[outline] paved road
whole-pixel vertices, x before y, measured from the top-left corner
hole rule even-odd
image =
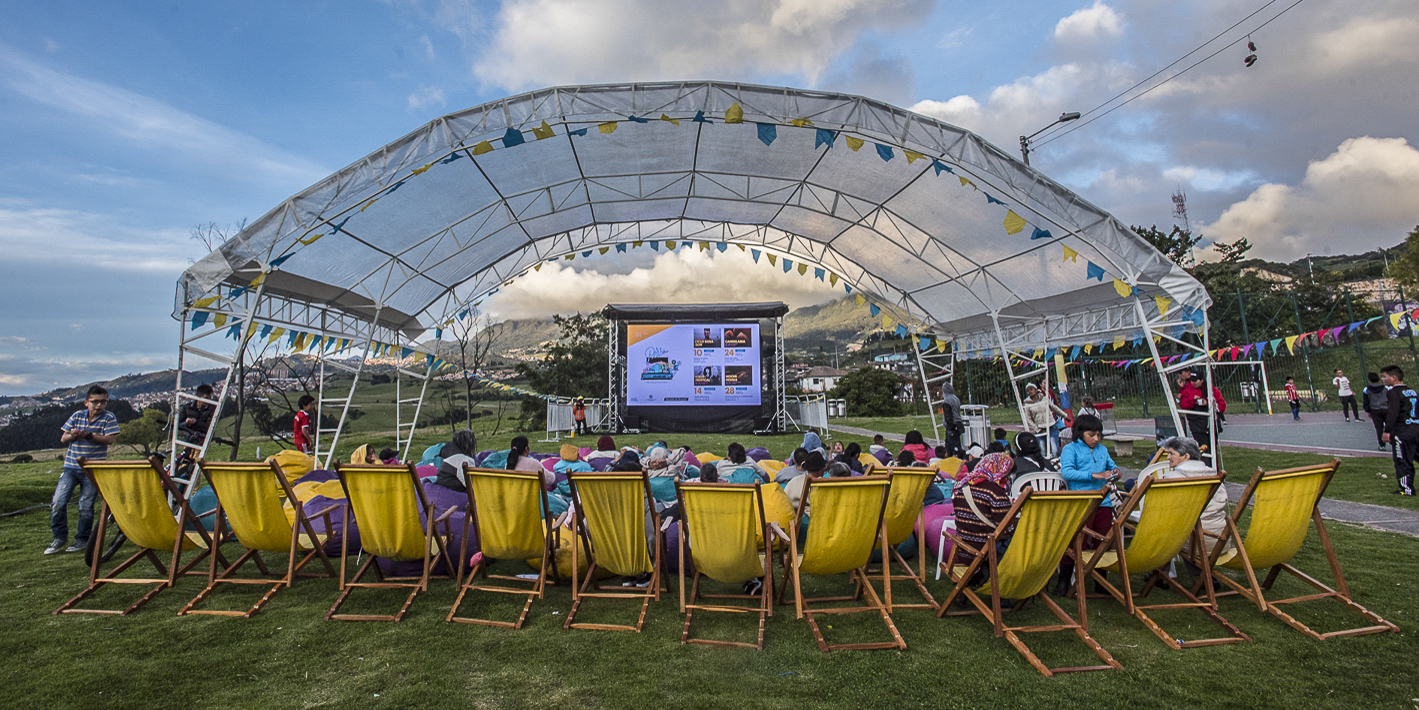
[[[1302,422],[1292,423],[1288,412],[1284,421],[1272,416],[1269,424],[1265,415],[1249,415],[1229,417],[1235,423],[1225,428],[1223,441],[1231,445],[1243,445],[1273,450],[1296,451],[1350,455],[1389,455],[1371,450],[1358,450],[1352,454],[1349,449],[1278,443],[1282,441],[1305,442],[1305,436],[1326,437],[1339,443],[1354,442],[1358,445],[1374,442],[1372,426],[1367,422],[1345,424],[1340,414],[1326,413],[1302,416]],[[1322,498],[1319,508],[1324,519],[1357,524],[1381,530],[1419,537],[1419,512],[1381,506]],[[901,435],[855,427],[833,425],[828,428],[834,431],[868,437],[880,434],[889,441],[900,442],[905,438]],[[1130,433],[1142,433],[1142,420],[1120,422],[1120,430]],[[1241,497],[1245,484],[1226,483],[1229,498],[1234,501]],[[1148,434],[1152,434],[1152,423],[1148,421]],[[927,442],[933,446],[939,443],[928,438]],[[1367,441],[1360,435],[1369,435]]]

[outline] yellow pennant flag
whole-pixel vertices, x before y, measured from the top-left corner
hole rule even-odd
[[[1092,343],[1084,345],[1084,352],[1087,354],[1092,354],[1094,346]]]
[[[564,257],[566,261],[567,260],[573,260],[575,256],[574,254],[569,254]]]
[[[830,286],[835,286],[839,278],[836,274],[830,273],[829,276],[829,280]]]
[[[1120,279],[1114,278],[1113,280],[1113,284],[1116,291],[1121,297],[1129,297],[1132,293],[1132,287],[1128,284]]]
[[[1160,315],[1166,314],[1166,313],[1172,302],[1171,299],[1160,296],[1155,296],[1155,301]]]
[[[308,334],[299,333],[293,346],[295,350],[299,351],[304,349],[307,342]]]
[[[970,180],[964,177],[959,177],[960,184],[963,186],[969,185],[974,189],[978,189],[975,184]]]
[[[744,111],[736,101],[725,113],[725,123],[730,124],[742,124],[744,120]]]
[[[422,166],[423,167],[416,168],[411,171],[413,175],[420,175],[428,170],[432,167],[433,163],[429,163]]]
[[[248,288],[255,288],[263,283],[266,277],[266,272],[263,272],[260,274],[248,284]]]
[[[268,343],[273,343],[282,335],[287,331],[284,327],[278,327],[271,332],[268,337],[267,340]]]
[[[914,151],[904,149],[904,153],[908,160],[908,164],[914,163],[918,159],[923,159],[925,156],[921,153]]]
[[[215,327],[219,328],[223,326],[227,320],[227,315],[225,314],[219,313],[214,315],[213,323]]]
[[[663,113],[659,119],[659,120],[668,122],[673,124],[677,126],[680,125],[680,121],[677,119],[673,119]]]
[[[887,315],[883,315],[882,320],[882,324],[884,329],[891,329],[894,321],[891,317]]]
[[[799,118],[788,121],[792,126],[802,127],[815,125],[809,119],[805,118]]]
[[[776,265],[777,256],[770,254],[766,256],[771,266]]]
[[[738,244],[736,245],[740,250],[741,252],[746,251],[746,247],[742,244]]]
[[[846,143],[851,150],[855,152],[859,150],[863,146],[865,142],[861,139],[850,136],[845,136]]]
[[[935,342],[938,351],[945,354],[947,347],[947,345],[945,341],[941,339],[937,339]]]
[[[665,244],[667,249],[672,251],[676,249],[677,245],[675,241],[666,241]]]
[[[702,241],[698,243],[700,251],[708,251],[710,247],[710,243],[706,241]]]
[[[1115,339],[1112,344],[1113,348],[1115,351],[1119,350],[1123,348],[1125,344],[1125,340],[1123,336],[1119,334]]]
[[[310,245],[321,238],[326,235],[322,233],[298,240],[300,244],[306,245]]]
[[[643,245],[643,241],[639,240],[632,242],[632,247],[634,248],[638,248],[642,246]]]
[[[617,128],[617,122],[611,121],[613,122],[607,122],[597,125],[600,133],[607,134],[613,133]]]
[[[539,127],[534,127],[532,130],[537,140],[540,140],[554,137],[555,133],[551,126],[544,120]]]
[[[856,304],[859,308],[864,305],[866,301],[865,297],[860,293],[855,295]]]
[[[1300,336],[1294,335],[1286,338],[1285,343],[1287,346],[1289,351],[1294,354],[1295,343]]]
[[[193,303],[193,307],[203,308],[208,307],[218,299],[218,296],[211,296],[198,300]]]
[[[609,251],[609,247],[603,246],[598,249],[598,253],[603,255],[607,253]]]
[[[489,140],[485,140],[473,146],[472,153],[474,155],[480,155],[492,152],[494,149]]]
[[[540,271],[540,269],[543,264],[544,263],[540,262],[533,267],[534,271]]]
[[[801,275],[805,275],[807,270],[807,264],[800,262],[797,268],[798,273]]]
[[[1003,222],[1005,228],[1007,233],[1012,235],[1018,233],[1024,229],[1027,224],[1026,220],[1012,210],[1008,210],[1007,215]]]
[[[1077,257],[1079,256],[1079,252],[1067,246],[1063,246],[1063,260],[1077,263]]]
[[[1400,321],[1402,316],[1405,314],[1401,313],[1397,313],[1389,316],[1389,320],[1393,328],[1397,330],[1401,329]]]

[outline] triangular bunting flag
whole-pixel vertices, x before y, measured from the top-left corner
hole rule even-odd
[[[963,186],[969,185],[974,189],[978,189],[975,184],[975,183],[964,177],[959,177],[960,183]]]
[[[1293,335],[1285,338],[1285,342],[1288,349],[1293,355],[1294,353],[1295,343],[1300,336]]]
[[[855,296],[856,306],[861,307],[866,301],[865,297],[860,293]]]
[[[923,159],[925,156],[921,153],[914,151],[904,149],[902,150],[910,165],[918,159]]]
[[[614,121],[601,123],[597,127],[600,133],[607,134],[611,134],[617,129],[618,123]]]
[[[1063,246],[1063,260],[1077,263],[1077,257],[1079,256],[1079,252],[1071,248],[1067,246]]]
[[[805,275],[807,270],[807,264],[800,262],[797,268],[799,275]]]
[[[681,122],[677,119],[674,119],[663,113],[662,114],[659,119],[659,120],[671,123],[674,125],[679,126]]]
[[[1011,235],[1018,233],[1023,230],[1027,224],[1026,220],[1012,210],[1008,210],[1005,218],[1003,224],[1007,233]]]
[[[766,146],[770,146],[776,138],[776,126],[772,124],[758,123],[757,128],[758,137]]]
[[[480,155],[492,152],[494,149],[489,140],[485,140],[478,143],[473,147],[472,152],[475,155]],[[452,155],[459,155],[457,152]]]
[[[788,273],[791,271],[793,262],[787,258],[782,259],[783,272]]]
[[[844,137],[848,146],[852,151],[856,152],[866,143],[863,140],[849,135]]]
[[[815,150],[819,147],[826,145],[832,149],[837,134],[835,131],[818,128],[815,135]]]
[[[503,138],[503,143],[504,147],[513,147],[525,143],[525,138],[519,130],[509,127],[506,132]]]
[[[768,254],[767,258],[771,266],[776,265],[777,256],[773,254]]]
[[[532,129],[536,139],[539,140],[555,137],[554,131],[550,125],[544,120],[543,120],[540,126]]]
[[[894,155],[893,149],[889,146],[880,144],[876,144],[876,150],[879,156],[885,161],[889,161],[893,159]]]
[[[797,118],[789,121],[790,124],[794,126],[799,127],[813,126],[812,121],[806,118]]]
[[[1032,240],[1045,239],[1053,238],[1049,230],[1042,229],[1036,226],[1033,230],[1031,237]]]
[[[880,307],[875,304],[870,304],[869,309],[870,315],[874,317],[878,316],[881,312]]]
[[[724,121],[728,124],[743,124],[744,111],[736,101],[725,113]]]
[[[948,166],[937,159],[933,159],[932,166],[935,171],[936,175],[941,175],[939,174],[944,171],[954,174],[954,171]]]
[[[987,198],[989,204],[996,204],[1005,205],[1006,203],[992,196],[988,193],[984,193]]]
[[[1116,291],[1121,297],[1129,297],[1132,293],[1132,287],[1122,280],[1115,278],[1113,280],[1113,284]]]
[[[1106,273],[1103,268],[1092,262],[1088,262],[1086,279],[1097,279],[1101,284]]]
[[[751,255],[755,263],[758,263],[761,255],[761,251],[757,249],[751,249]]]
[[[1161,296],[1154,296],[1159,315],[1167,314],[1166,313],[1172,302],[1171,299]]]

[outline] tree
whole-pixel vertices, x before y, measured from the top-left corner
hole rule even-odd
[[[0,427],[0,454],[4,454],[62,447],[60,443],[61,428],[71,415],[83,408],[78,403],[50,405],[25,415],[16,415],[8,426]],[[139,416],[128,401],[111,399],[107,408],[121,425]]]
[[[167,430],[168,419],[166,414],[160,410],[151,407],[144,410],[141,417],[129,421],[121,425],[119,434],[115,438],[115,443],[127,446],[142,457],[147,458],[156,453],[167,441],[168,429]]]
[[[1150,227],[1143,227],[1135,225],[1132,229],[1175,263],[1186,268],[1192,266],[1195,262],[1191,254],[1192,248],[1201,240],[1202,236],[1192,234],[1191,230],[1186,230],[1176,225],[1166,234],[1155,225]]]
[[[539,364],[522,363],[517,366],[518,373],[526,378],[531,389],[539,393],[567,397],[594,395],[608,391],[607,320],[599,314],[584,315],[578,314],[573,316],[554,316],[553,320],[560,329],[560,337],[547,349],[546,358]],[[545,417],[545,403],[535,398],[525,398],[522,405],[524,426],[535,426],[538,420]]]
[[[1224,264],[1234,264],[1244,260],[1246,253],[1253,247],[1245,236],[1229,244],[1218,242],[1213,245],[1216,250],[1221,256],[1220,262]]]
[[[1419,225],[1408,234],[1403,245],[1403,253],[1394,261],[1390,263],[1387,274],[1405,288],[1410,295],[1419,293]]]
[[[493,327],[490,318],[470,309],[467,316],[451,323],[445,332],[453,337],[451,343],[453,352],[450,359],[459,367],[459,376],[463,383],[465,420],[468,428],[472,428],[473,392],[476,380],[487,363],[501,330]]]
[[[876,416],[889,417],[900,416],[902,408],[897,396],[901,383],[901,378],[890,372],[870,367],[864,367],[841,378],[829,396],[844,399],[849,415],[856,417],[869,417]]]

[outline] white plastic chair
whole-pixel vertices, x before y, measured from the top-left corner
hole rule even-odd
[[[939,581],[941,574],[942,565],[944,558],[944,553],[948,540],[947,535],[947,531],[956,531],[956,527],[954,519],[943,521],[938,544],[938,552],[936,568],[935,579]]]
[[[1067,486],[1065,479],[1057,472],[1032,472],[1020,476],[1011,484],[1010,495],[1012,500],[1017,499],[1026,485],[1037,491],[1053,491],[1064,490]]]

